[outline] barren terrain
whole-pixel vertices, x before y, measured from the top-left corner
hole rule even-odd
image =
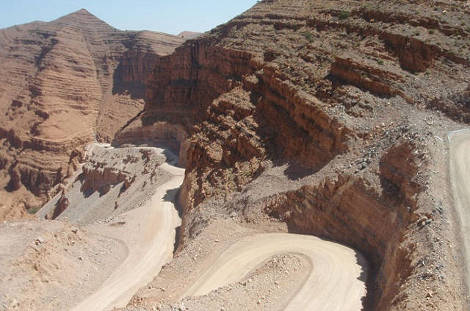
[[[84,297],[93,293],[99,285],[112,274],[128,254],[128,250],[122,242],[105,236],[95,234],[84,228],[80,228],[67,223],[43,221],[23,221],[0,225],[1,239],[1,249],[0,260],[2,267],[0,271],[0,310],[64,310],[80,302]]]
[[[5,110],[0,152],[0,185],[6,194],[1,215],[18,216],[25,212],[12,207],[25,195],[24,206],[42,208],[22,222],[6,222],[0,227],[2,251],[2,305],[4,309],[149,310],[413,310],[465,311],[470,307],[468,216],[467,151],[470,139],[466,130],[470,121],[470,4],[465,1],[342,1],[262,0],[246,12],[206,33],[188,40],[147,32],[118,32],[83,10],[50,23],[28,24],[0,31],[0,57],[27,59],[28,67],[0,65],[11,81],[0,84],[0,110]],[[53,85],[58,79],[70,82],[59,94]],[[100,272],[86,286],[78,287],[94,270]],[[27,44],[42,52],[37,64]],[[59,27],[53,36],[37,29]],[[74,71],[73,81],[64,78],[68,69]],[[41,41],[19,40],[27,34]],[[74,271],[65,279],[60,269]],[[35,75],[23,81],[24,70]],[[72,241],[77,250],[68,254]]]
[[[470,141],[469,130],[467,129],[449,133],[448,137],[450,146],[450,172],[451,182],[454,200],[458,221],[460,225],[461,235],[459,235],[463,246],[464,260],[464,270],[466,274],[465,278],[468,289],[470,286],[470,216],[470,211],[468,210],[470,195],[470,181],[468,180],[470,155],[469,150]]]
[[[108,145],[94,144],[88,148],[87,158],[81,173],[54,199],[38,213],[37,217],[57,219],[50,222],[45,221],[17,223],[13,222],[5,225],[1,241],[4,246],[3,258],[15,261],[5,262],[6,272],[2,278],[3,308],[14,308],[20,310],[54,310],[63,309],[86,310],[106,310],[114,307],[125,306],[137,289],[149,282],[172,257],[176,228],[181,220],[173,204],[175,191],[181,184],[184,170],[171,165],[176,157],[168,150],[152,147],[140,147],[114,148]],[[16,244],[24,246],[25,250],[14,248]],[[143,191],[147,182],[151,191]],[[116,176],[124,176],[121,180],[115,180]],[[31,287],[26,287],[27,282],[33,282]],[[132,176],[125,176],[131,170]],[[109,187],[107,193],[101,190]],[[104,168],[100,165],[104,163],[108,165]],[[130,186],[124,187],[127,181]]]
[[[148,31],[133,32],[116,30],[84,9],[50,22],[36,22],[0,30],[0,196],[5,199],[0,203],[0,219],[12,219],[35,211],[57,193],[57,186],[65,179],[74,173],[84,153],[84,147],[96,139],[108,143],[122,127],[142,110],[144,103],[145,84],[152,69],[161,56],[169,54],[185,40],[179,37]]]
[[[376,310],[466,310],[468,303],[461,263],[462,252],[458,244],[459,224],[455,219],[451,189],[449,185],[447,132],[463,128],[468,121],[470,58],[468,42],[469,8],[466,2],[446,1],[435,3],[404,1],[321,1],[262,1],[243,14],[195,40],[188,41],[159,63],[149,81],[144,112],[119,133],[118,138],[128,139],[166,126],[177,130],[176,138],[185,155],[186,173],[179,197],[183,212],[179,251],[184,252],[185,245],[204,231],[214,213],[236,213],[246,222],[257,222],[265,213],[286,223],[290,233],[311,234],[348,245],[361,252],[371,265],[366,308]]]

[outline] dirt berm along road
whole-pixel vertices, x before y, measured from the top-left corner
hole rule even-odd
[[[312,267],[302,287],[290,301],[286,301],[286,310],[346,310],[356,311],[362,309],[362,301],[366,294],[366,262],[360,254],[345,246],[310,236],[282,233],[255,234],[239,241],[228,248],[213,263],[207,263],[208,269],[202,272],[201,277],[186,291],[184,296],[196,296],[205,294],[218,288],[240,280],[275,255],[288,253],[297,254],[310,260]],[[90,225],[89,229],[122,241],[128,248],[128,256],[125,260],[102,285],[95,293],[88,297],[72,310],[78,311],[99,310],[109,310],[115,307],[125,307],[134,293],[149,282],[158,274],[164,264],[171,260],[175,237],[175,228],[179,223],[178,215],[174,206],[165,195],[168,191],[179,187],[183,181],[184,170],[164,162],[160,167],[173,175],[170,181],[160,186],[150,201],[143,206],[121,215],[115,221],[126,222],[123,227],[111,227],[100,224]]]
[[[450,132],[448,136],[450,149],[449,161],[450,169],[450,178],[454,201],[454,205],[458,220],[460,223],[461,237],[463,244],[463,252],[465,263],[464,272],[465,270],[465,279],[468,291],[470,288],[470,206],[470,130],[459,130],[461,131]]]
[[[311,261],[312,267],[306,280],[301,288],[287,304],[285,310],[356,311],[362,309],[362,299],[366,294],[366,262],[360,254],[349,248],[339,244],[322,240],[313,236],[277,233],[267,233],[254,235],[243,239],[228,248],[203,274],[186,292],[184,296],[192,296],[203,295],[218,288],[240,280],[250,272],[274,255],[286,253],[298,254],[304,256]]]

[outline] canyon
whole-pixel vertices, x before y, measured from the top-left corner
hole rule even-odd
[[[174,36],[148,32],[125,32],[116,30],[83,10],[49,23],[33,23],[0,30],[0,187],[2,219],[19,219],[5,222],[0,229],[13,236],[14,226],[45,227],[52,232],[63,223],[84,230],[87,243],[107,248],[113,255],[112,267],[126,267],[120,280],[113,271],[102,271],[101,282],[83,290],[84,299],[77,309],[100,304],[100,309],[139,310],[267,310],[294,309],[290,303],[306,298],[306,288],[318,288],[308,282],[316,266],[328,268],[314,252],[317,239],[326,259],[328,242],[346,251],[350,259],[330,259],[340,271],[346,264],[353,278],[330,277],[343,285],[353,284],[352,310],[469,310],[467,240],[465,236],[466,177],[457,172],[466,169],[466,144],[448,137],[449,133],[468,127],[470,100],[470,7],[466,1],[350,1],[262,0],[246,12],[198,37],[189,32]],[[24,309],[25,300],[9,291],[5,309]],[[345,310],[328,292],[321,304],[327,310]],[[102,300],[113,293],[110,284],[127,294],[117,303]],[[227,262],[239,255],[243,264],[227,269]],[[139,281],[130,291],[121,285],[134,277]],[[167,215],[178,213],[173,220],[162,221]],[[158,237],[164,226],[167,241]],[[147,235],[137,233],[144,228],[152,228]],[[171,202],[171,213],[162,211]],[[24,262],[29,255],[16,255]],[[73,283],[63,287],[73,290]],[[156,251],[166,253],[157,258]]]
[[[143,109],[145,86],[149,73],[160,57],[169,54],[185,40],[180,37],[147,31],[135,32],[118,30],[108,25],[84,9],[48,23],[38,22],[11,27],[0,31],[0,142],[0,185],[2,201],[0,208],[0,219],[10,219],[38,209],[58,191],[57,186],[75,171],[84,154],[84,147],[92,141],[110,142],[118,130]]]

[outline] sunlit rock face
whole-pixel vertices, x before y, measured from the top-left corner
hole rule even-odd
[[[292,231],[316,234],[352,245],[366,254],[374,266],[367,305],[376,310],[406,309],[428,304],[427,288],[434,288],[440,297],[432,299],[436,310],[453,300],[462,301],[458,268],[453,264],[444,265],[448,256],[433,251],[426,232],[415,229],[419,220],[432,214],[436,203],[447,199],[438,190],[428,191],[434,146],[429,137],[445,131],[467,117],[464,103],[469,81],[468,7],[462,3],[444,2],[434,6],[412,2],[296,1],[274,0],[260,2],[243,14],[196,39],[188,41],[171,55],[160,59],[148,83],[145,110],[128,128],[136,133],[136,128],[157,129],[165,124],[184,129],[186,157],[186,177],[180,192],[180,202],[185,210],[182,233],[189,237],[198,215],[211,197],[230,202],[236,192],[244,193],[272,163],[287,165],[286,175],[293,180],[305,180],[295,191],[267,190],[266,198],[257,192],[259,206],[288,223]],[[443,286],[429,278],[422,280],[422,269],[415,262],[432,254],[434,262],[441,262],[450,276]]]
[[[170,53],[185,40],[176,36],[146,31],[136,32],[117,30],[84,10],[81,10],[51,22],[36,22],[0,30],[0,122],[0,193],[2,198],[0,218],[18,216],[25,213],[25,209],[34,209],[42,204],[54,191],[54,187],[75,170],[83,154],[83,147],[93,140],[108,141],[112,140],[116,132],[141,111],[144,104],[145,85],[150,73],[160,57]]]

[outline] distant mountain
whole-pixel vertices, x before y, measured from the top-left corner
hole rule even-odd
[[[51,189],[75,170],[85,145],[96,138],[107,141],[130,119],[142,109],[147,77],[160,57],[169,54],[185,40],[177,36],[147,31],[121,31],[110,26],[87,11],[83,9],[51,22],[35,22],[0,30],[0,198],[0,219],[24,213],[24,208],[38,207],[51,194]]]

